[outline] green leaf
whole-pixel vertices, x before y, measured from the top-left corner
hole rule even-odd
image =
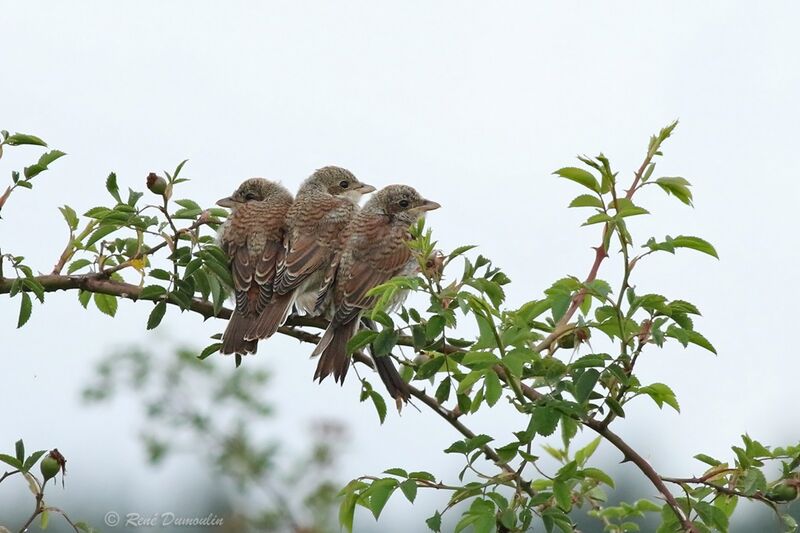
[[[218,352],[222,345],[222,343],[214,343],[204,348],[198,357],[198,359],[203,360],[208,357],[214,353]],[[151,327],[147,329],[152,329]]]
[[[402,482],[399,486],[401,490],[408,500],[413,503],[416,497],[417,493],[417,486],[416,481],[412,479],[407,480]]]
[[[455,248],[448,256],[450,260],[463,254],[468,251],[473,249],[477,247],[476,245],[466,245]]]
[[[118,306],[117,296],[115,296],[99,293],[94,293],[93,299],[98,309],[103,313],[113,317],[115,316]]]
[[[498,376],[494,371],[491,371],[486,373],[484,381],[485,385],[485,396],[487,404],[491,407],[495,405],[502,395],[502,385]]]
[[[713,467],[722,464],[722,462],[709,456],[705,454],[696,454],[694,458],[709,465]]]
[[[425,329],[425,333],[427,340],[432,341],[437,339],[442,333],[444,329],[446,322],[445,318],[440,315],[433,315],[428,321]]]
[[[689,342],[696,345],[701,347],[715,354],[717,354],[715,347],[702,335],[699,332],[691,330],[693,331],[686,331],[687,337]]]
[[[596,192],[600,192],[600,186],[597,181],[597,179],[589,171],[574,167],[566,167],[553,172],[557,175],[580,184]]]
[[[358,500],[358,495],[354,492],[348,492],[343,499],[339,509],[339,516],[338,516],[340,525],[350,533],[352,533],[355,508]]]
[[[148,319],[147,324],[147,331],[155,328],[159,325],[163,318],[165,314],[167,305],[165,301],[161,299],[155,306],[151,312]]]
[[[748,468],[741,480],[742,490],[746,495],[753,495],[757,492],[765,492],[767,483],[764,474],[757,468]]]
[[[435,392],[435,397],[440,404],[446,402],[449,398],[452,386],[452,381],[450,377],[447,377],[441,381]]]
[[[661,177],[654,182],[667,193],[673,195],[686,205],[692,205],[692,194],[689,189],[690,183],[682,177]]]
[[[346,351],[349,354],[353,353],[370,344],[375,337],[378,336],[378,332],[369,329],[365,329],[360,331],[348,341]]]
[[[15,133],[15,134],[8,137],[3,143],[13,146],[26,145],[48,146],[42,139],[33,135],[19,133]]]
[[[598,197],[591,195],[587,194],[583,194],[574,198],[568,207],[570,208],[579,207],[593,207],[602,209],[603,205],[602,201]]]
[[[614,489],[615,485],[614,480],[606,473],[599,469],[591,467],[587,467],[581,471],[584,476],[598,481],[604,483]],[[657,511],[659,508],[654,509]]]
[[[599,213],[589,217],[582,225],[583,226],[593,225],[595,224],[613,221],[614,217],[611,216],[604,213]]]
[[[94,231],[85,244],[84,246],[86,249],[107,235],[117,230],[119,227],[112,225],[106,225],[100,227]]]
[[[23,469],[25,471],[29,471],[31,467],[33,467],[36,463],[41,457],[43,455],[48,452],[46,450],[39,450],[30,455],[24,462]]]
[[[408,474],[405,469],[399,468],[391,468],[389,469],[384,471],[383,473],[397,476],[399,477],[408,478]]]
[[[707,502],[700,501],[694,503],[693,507],[705,524],[714,528],[720,531],[728,531],[728,517],[721,509]]]
[[[594,368],[590,368],[582,373],[575,383],[575,399],[580,403],[584,403],[588,400],[590,395],[600,376],[600,372]]]
[[[426,520],[426,525],[433,531],[437,533],[441,532],[441,515],[437,510],[434,515]]]
[[[516,377],[521,377],[522,375],[525,363],[531,361],[534,355],[533,350],[518,348],[506,353],[502,360],[504,366]]]
[[[560,417],[560,413],[554,408],[546,406],[538,406],[534,408],[532,419],[532,426],[535,432],[546,437],[552,434],[555,430],[558,424]]]
[[[570,511],[572,507],[571,488],[568,483],[559,480],[555,480],[553,486],[553,492],[558,506],[566,512]]]
[[[384,329],[376,336],[373,342],[373,355],[377,357],[386,356],[390,353],[396,344],[399,337],[398,333],[392,329]]]
[[[654,384],[639,388],[638,392],[650,396],[661,409],[665,403],[680,413],[680,408],[676,396],[670,387],[662,383],[652,383]]]
[[[70,264],[67,270],[67,273],[70,274],[82,268],[91,264],[91,261],[87,259],[77,259]]]
[[[0,461],[1,461],[11,466],[16,469],[23,470],[24,466],[22,462],[16,458],[6,454],[0,454]]]
[[[379,417],[381,425],[385,420],[387,412],[387,407],[385,401],[381,395],[375,391],[370,391],[370,397],[375,407]]]
[[[718,253],[712,244],[705,240],[699,237],[679,235],[670,241],[675,248],[686,248],[695,250],[712,256],[719,259]]]
[[[476,370],[472,371],[462,378],[457,388],[457,393],[464,393],[472,387],[486,372],[485,370]]]
[[[85,309],[86,309],[91,298],[92,294],[91,292],[83,290],[79,290],[78,297],[79,301],[83,307]]]
[[[153,269],[149,271],[149,275],[154,278],[164,281],[169,281],[171,278],[171,274],[165,270],[161,269]]]
[[[19,314],[17,328],[20,328],[26,324],[29,319],[31,315],[32,309],[32,301],[29,294],[26,292],[21,292],[21,301]]]
[[[369,497],[368,502],[368,506],[377,521],[381,512],[391,495],[397,487],[398,483],[395,479],[389,478],[382,478],[374,481],[366,492]]]
[[[462,365],[472,368],[475,367],[484,367],[496,364],[500,361],[497,356],[491,352],[477,351],[470,351],[462,359]]]
[[[201,206],[192,200],[188,199],[175,200],[175,203],[186,209],[202,211]]]
[[[148,285],[143,288],[140,294],[139,298],[147,300],[155,299],[164,295],[167,293],[167,289],[165,287],[158,285]]]
[[[62,206],[64,207],[59,207],[60,212],[67,223],[70,230],[74,231],[78,227],[79,221],[76,213],[73,208],[67,205]]]
[[[584,465],[586,462],[593,454],[599,445],[602,437],[597,437],[591,441],[585,446],[577,451],[575,454],[575,462],[580,466]]]
[[[25,458],[25,449],[23,440],[19,439],[15,444],[15,449],[16,457],[20,462],[24,462]]]
[[[106,189],[117,202],[118,203],[122,203],[119,193],[119,189],[117,183],[117,177],[115,173],[111,172],[108,177],[106,181]]]

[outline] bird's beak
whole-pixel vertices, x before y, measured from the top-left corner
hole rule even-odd
[[[361,194],[367,194],[375,191],[376,189],[375,187],[368,184],[366,184],[362,183],[360,186],[354,189],[357,192]]]
[[[230,208],[234,208],[237,204],[237,202],[230,197],[226,197],[226,198],[221,199],[216,202],[216,205],[223,207]]]
[[[419,211],[425,212],[434,210],[439,208],[442,206],[438,203],[430,200],[425,200],[422,204],[415,209]]]

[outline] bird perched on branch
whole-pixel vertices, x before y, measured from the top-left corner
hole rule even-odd
[[[318,170],[305,180],[299,189],[293,204],[286,214],[286,234],[284,242],[285,251],[278,265],[273,290],[273,300],[261,313],[259,319],[251,325],[245,335],[248,340],[269,338],[286,319],[294,303],[300,311],[313,314],[317,291],[339,246],[342,233],[358,209],[358,202],[362,195],[374,191],[374,187],[361,182],[347,169],[328,165]]]
[[[257,340],[247,338],[246,333],[255,325],[273,297],[273,286],[277,267],[284,255],[285,221],[287,213],[293,202],[292,194],[280,184],[261,178],[252,178],[243,182],[232,195],[218,201],[217,205],[231,209],[231,214],[219,231],[219,244],[229,258],[235,296],[235,308],[222,338],[221,354],[236,354],[238,367],[242,355],[256,352]]]
[[[423,198],[414,188],[404,185],[391,185],[376,193],[368,202],[347,228],[343,245],[336,262],[329,271],[319,295],[320,301],[326,298],[332,298],[333,314],[329,325],[311,356],[320,356],[314,378],[321,381],[331,374],[338,383],[343,383],[351,360],[346,351],[347,344],[357,331],[362,312],[374,305],[375,297],[366,295],[370,290],[398,275],[402,275],[413,263],[412,253],[407,244],[411,237],[408,228],[429,211],[439,208],[440,204]]]

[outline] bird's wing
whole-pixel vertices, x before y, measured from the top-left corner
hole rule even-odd
[[[223,249],[230,259],[237,311],[244,314],[259,314],[271,299],[276,269],[284,255],[283,238],[283,231],[280,226],[281,212],[267,210],[260,213],[254,213],[247,222],[243,222],[237,230],[240,234],[240,238],[223,241]]]
[[[285,294],[299,287],[301,283],[314,273],[321,269],[327,269],[340,241],[340,234],[353,214],[354,206],[349,201],[332,197],[319,201],[314,207],[315,213],[309,213],[301,226],[291,230],[285,244],[285,257],[279,265],[274,290],[279,294]]]
[[[361,250],[356,250],[346,269],[339,268],[336,283],[337,287],[336,310],[333,322],[345,323],[355,318],[362,310],[373,306],[375,297],[366,295],[373,288],[388,281],[400,273],[412,257],[412,253],[407,244],[406,239],[399,236],[391,227],[384,226],[375,231],[370,232],[369,238],[362,241],[364,246]]]

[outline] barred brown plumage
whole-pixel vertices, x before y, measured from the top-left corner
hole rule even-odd
[[[284,254],[285,220],[286,214],[293,201],[291,193],[280,184],[261,178],[251,178],[242,183],[232,195],[217,202],[221,206],[230,208],[232,212],[219,232],[219,243],[229,258],[235,296],[235,308],[222,339],[221,354],[237,354],[237,364],[241,355],[257,352],[257,339],[246,338],[248,331],[256,324],[263,311],[268,308],[273,296],[273,287],[276,269]]]
[[[342,250],[326,276],[325,282],[320,291],[321,298],[331,297],[334,310],[330,324],[312,354],[321,356],[314,377],[320,381],[332,373],[335,380],[343,383],[349,367],[350,359],[346,351],[347,342],[356,333],[362,311],[372,306],[375,298],[366,294],[373,288],[406,271],[412,260],[412,253],[407,243],[410,238],[409,227],[428,211],[439,208],[440,204],[425,199],[413,188],[403,185],[391,185],[381,190],[372,197],[348,227],[343,238]]]

